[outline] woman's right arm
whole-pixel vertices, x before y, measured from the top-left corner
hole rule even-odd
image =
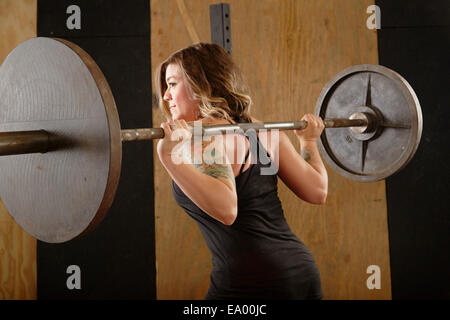
[[[171,141],[172,130],[166,122],[162,126],[165,132],[165,137],[158,142],[157,152],[162,163],[171,177],[186,195],[201,209],[215,219],[226,225],[231,225],[237,217],[237,197],[235,185],[234,175],[230,165],[226,160],[226,154],[219,143],[212,151],[216,159],[222,158],[222,163],[215,161],[212,163],[206,163],[202,156],[201,163],[197,164],[190,162],[174,163],[172,155],[174,148],[179,142],[175,141]],[[207,149],[210,142],[203,142],[201,149],[201,155],[205,155],[208,151]],[[187,129],[187,124],[182,121],[182,125]]]

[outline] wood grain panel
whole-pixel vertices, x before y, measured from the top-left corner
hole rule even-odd
[[[300,0],[230,0],[233,58],[247,78],[254,101],[253,116],[266,121],[281,121],[299,118],[305,113],[312,113],[321,90],[328,80],[341,70],[352,65],[366,63],[378,63],[376,32],[366,29],[366,8],[374,1],[366,0],[322,0],[318,1]],[[279,193],[287,219],[294,232],[310,248],[319,266],[325,299],[391,299],[388,232],[384,181],[364,184],[344,179],[329,169],[329,196],[326,204],[322,206],[310,205],[300,200],[280,182]],[[204,299],[209,283],[210,255],[196,225],[176,204],[171,194],[170,178],[161,165],[155,152],[155,189],[157,292],[158,299]],[[179,10],[179,1],[165,1],[151,0],[152,54],[152,70],[173,51],[193,43],[195,33],[201,41],[210,42],[209,5],[220,1],[197,0],[183,2],[187,10]],[[367,275],[366,270],[369,265],[378,265],[381,270],[381,290],[369,290],[366,286]],[[154,108],[153,115],[154,126],[159,126],[162,119],[160,112]],[[293,134],[288,133],[297,148]]]
[[[9,214],[0,199],[0,299],[36,299],[37,295],[36,275],[36,240],[23,231],[15,222]],[[36,37],[36,30],[37,4],[36,0],[2,0],[0,3],[0,64],[9,52],[22,42],[32,37]],[[6,183],[5,181],[1,181],[0,183]]]

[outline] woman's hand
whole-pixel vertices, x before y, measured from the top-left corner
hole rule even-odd
[[[182,143],[181,139],[186,142],[191,140],[192,134],[185,120],[170,120],[172,121],[163,122],[160,127],[164,129],[165,137],[159,140],[157,146],[157,151],[159,156],[161,160],[170,158],[174,159],[177,157],[183,157],[182,153],[185,147],[189,148],[190,146],[184,146],[180,148],[174,148],[178,145]]]
[[[316,141],[320,136],[324,129],[324,125],[323,120],[319,117],[312,114],[305,114],[301,119],[302,121],[306,121],[308,124],[306,128],[302,130],[294,130],[295,133],[301,141]]]

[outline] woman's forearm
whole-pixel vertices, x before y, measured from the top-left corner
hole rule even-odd
[[[299,139],[300,143],[301,156],[303,157],[308,164],[322,176],[326,177],[327,175],[326,169],[320,156],[320,152],[319,152],[316,140],[307,140]]]
[[[323,190],[325,199],[328,189],[328,177],[326,169],[320,155],[317,144],[317,140],[309,140],[299,139],[300,143],[301,155],[310,166],[318,173],[319,177],[318,182],[319,180],[318,188]]]

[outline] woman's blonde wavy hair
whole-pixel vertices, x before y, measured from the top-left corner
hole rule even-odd
[[[215,44],[202,43],[198,43],[175,52],[158,66],[155,75],[155,85],[160,108],[167,119],[171,119],[171,115],[168,102],[163,99],[167,87],[166,80],[166,71],[169,64],[177,64],[181,69],[186,85],[192,96],[195,100],[199,101],[200,117],[208,117],[219,118],[238,121],[251,122],[250,111],[252,100],[248,93],[248,88],[240,71],[232,60],[230,55],[221,47]]]

